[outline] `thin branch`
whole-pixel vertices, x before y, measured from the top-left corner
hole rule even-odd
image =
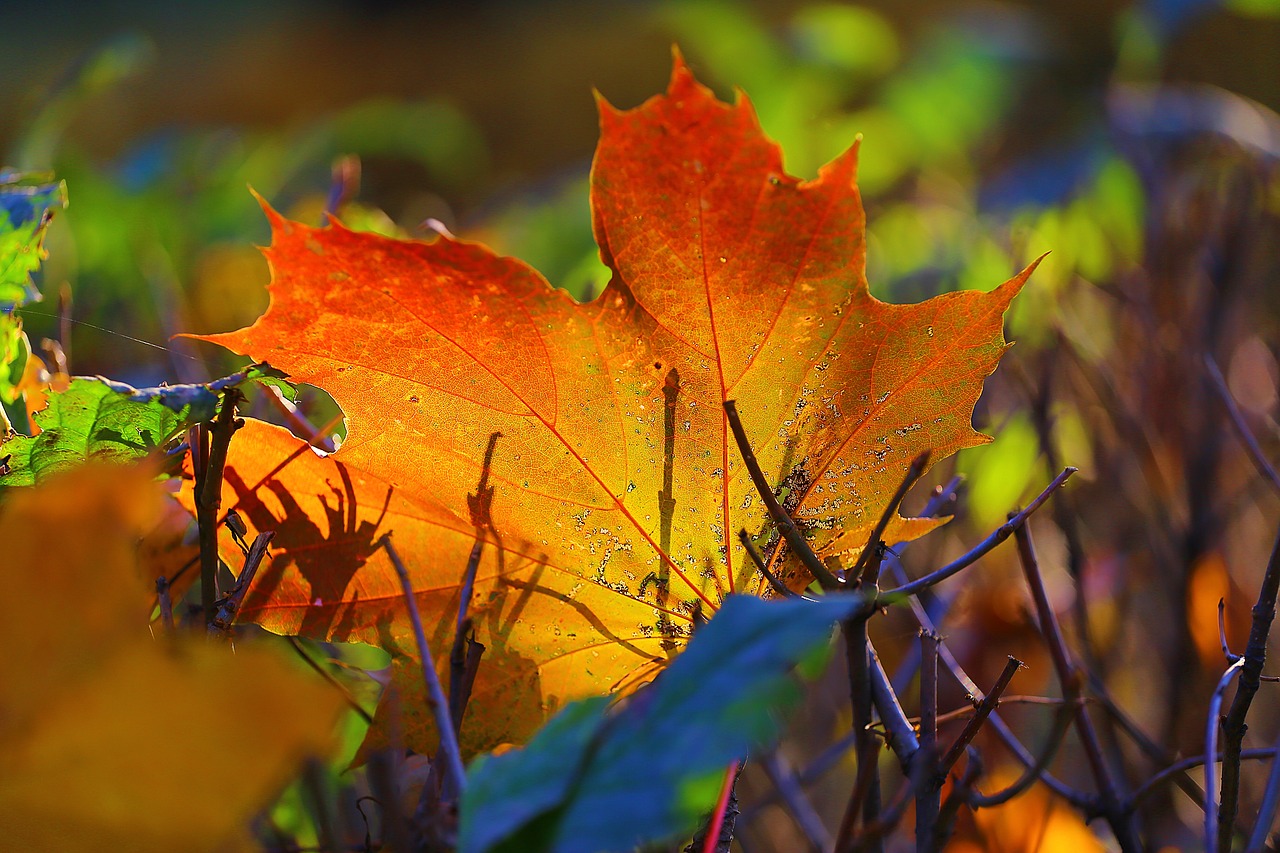
[[[764,503],[770,516],[786,542],[824,589],[832,590],[840,588],[842,584],[813,552],[798,527],[778,502],[772,488],[766,480],[747,438],[734,401],[724,401],[723,407],[731,430],[733,434],[745,466],[757,491]]]
[[[426,701],[433,715],[440,741],[440,751],[443,755],[446,772],[460,794],[465,786],[465,772],[457,739],[449,712],[449,706],[435,670],[433,659],[428,645],[408,572],[391,541],[391,532],[382,535],[376,544],[385,549],[399,578],[411,620],[420,655],[423,679],[426,689]]]
[[[368,725],[372,725],[374,718],[372,714],[364,709],[346,687],[334,675],[312,658],[296,637],[288,635],[286,638],[295,652],[306,664],[339,692],[352,710]]]
[[[846,576],[851,579],[856,579],[859,584],[869,586],[877,581],[879,561],[872,558],[879,550],[884,531],[898,510],[906,494],[924,472],[930,457],[930,452],[925,450],[913,459],[897,489],[883,511],[856,563]]]
[[[1082,812],[1089,813],[1096,811],[1096,803],[1094,797],[1071,787],[1047,772],[1043,772],[1040,777],[1052,791]],[[1012,731],[996,712],[989,718],[994,732],[1025,768],[1033,766],[1037,760],[1018,740]],[[980,697],[984,694],[967,674],[945,643],[939,646],[940,659],[954,679],[973,697]],[[911,595],[907,600],[917,621],[923,630],[937,632],[937,627],[917,597]],[[901,579],[906,577],[900,564],[891,563],[891,567]]]
[[[1217,741],[1219,728],[1224,724],[1221,718],[1221,709],[1225,693],[1231,682],[1242,670],[1247,660],[1242,658],[1229,666],[1219,681],[1211,698],[1206,726],[1205,755],[1218,755]],[[1216,762],[1206,762],[1204,775],[1205,783],[1205,813],[1204,822],[1206,851],[1215,850],[1218,842],[1220,817],[1218,808],[1214,801],[1215,778],[1214,780]],[[1225,767],[1226,757],[1224,753],[1223,762]]]
[[[1024,575],[1034,601],[1038,622],[1064,693],[1076,696],[1079,692],[1081,679],[1058,625],[1056,615],[1050,603],[1040,570],[1029,525],[1021,525],[1015,531],[1016,544]],[[1122,789],[1123,781],[1114,774],[1103,753],[1100,740],[1086,709],[1082,709],[1075,717],[1075,724],[1100,795],[1107,819],[1123,851],[1141,851],[1143,847],[1131,815],[1123,809],[1128,794]]]
[[[1145,781],[1133,794],[1127,808],[1131,810],[1135,809],[1162,784],[1179,775],[1206,764],[1206,756],[1200,755],[1181,760],[1161,770]],[[1274,747],[1241,750],[1241,760],[1268,760],[1277,756],[1280,752]],[[1214,757],[1214,762],[1220,762],[1223,756],[1219,754]],[[1203,809],[1204,799],[1197,803]]]
[[[230,387],[223,392],[221,407],[212,427],[200,430],[202,449],[207,434],[207,453],[193,454],[193,461],[206,460],[195,497],[201,559],[202,608],[206,625],[212,625],[215,618],[218,598],[217,575],[219,564],[217,533],[224,470],[232,434],[244,423],[235,419],[236,408],[242,396],[238,389]]]
[[[156,579],[155,583],[161,623],[166,633],[172,633],[174,629],[174,622],[169,580],[162,576]]]
[[[1009,655],[1005,667],[990,691],[977,706],[976,712],[940,761],[938,771],[944,777],[959,759],[987,719],[999,704],[1001,694],[1006,690],[1014,674],[1024,666],[1023,662]]]
[[[766,580],[775,593],[783,597],[797,597],[799,594],[792,590],[772,572],[754,546],[747,530],[744,528],[739,531],[739,540],[744,547],[748,556],[756,568]]]
[[[914,581],[881,593],[878,598],[881,603],[890,603],[902,597],[912,595],[933,586],[969,566],[1007,539],[1061,486],[1079,469],[1067,467],[1025,508],[1013,516],[974,548],[951,563]]]
[[[1217,835],[1218,850],[1229,851],[1239,799],[1240,753],[1247,726],[1246,719],[1252,701],[1259,688],[1261,672],[1265,662],[1268,636],[1275,617],[1277,594],[1280,589],[1280,535],[1278,535],[1256,602],[1252,610],[1252,624],[1245,652],[1241,661],[1240,680],[1229,711],[1223,721],[1224,755],[1222,770],[1222,793]],[[1214,754],[1214,750],[1207,750],[1205,754]]]
[[[885,729],[886,744],[894,754],[905,773],[908,769],[920,747],[915,730],[901,706],[875,649],[869,640],[867,644],[870,667],[869,672],[872,703]]]
[[[852,714],[852,727],[855,737],[858,768],[857,779],[843,818],[838,838],[839,849],[847,849],[854,839],[854,831],[860,816],[864,824],[869,825],[877,821],[880,813],[880,782],[877,763],[879,744],[872,735],[870,727],[872,723],[871,655],[867,632],[867,616],[856,616],[843,622],[842,631],[845,639]],[[872,853],[882,848],[878,841],[872,841]]]
[[[968,799],[968,803],[972,809],[1000,806],[1019,796],[1041,779],[1044,773],[1056,755],[1080,708],[1079,702],[1065,703],[1055,716],[1054,725],[1043,748],[1039,751],[1034,762],[1025,767],[1021,777],[1001,791],[985,796],[976,790],[971,790]]]
[[[1280,761],[1273,760],[1257,818],[1250,834],[1245,853],[1264,853],[1280,800]],[[1273,751],[1280,750],[1280,737],[1272,747]]]
[[[739,812],[736,793],[736,783],[743,766],[740,762],[735,761],[728,766],[716,806],[710,816],[702,836],[695,835],[694,839],[685,849],[686,853],[729,853]]]
[[[916,821],[915,831],[917,849],[924,852],[934,847],[934,832],[941,805],[941,785],[936,783],[939,777],[937,763],[938,745],[937,738],[938,716],[938,648],[941,642],[939,635],[922,629],[919,636],[921,658],[920,691],[921,722],[919,731],[920,747],[913,782],[915,789]]]
[[[1217,395],[1224,404],[1236,433],[1257,470],[1277,492],[1280,492],[1280,475],[1267,459],[1234,399],[1222,374],[1212,355],[1206,354],[1204,358],[1207,371]]]
[[[805,794],[794,772],[776,749],[761,758],[761,766],[785,804],[789,815],[806,840],[812,853],[818,853],[830,849],[833,842],[820,817]]]
[[[1225,660],[1229,664],[1239,660],[1242,656],[1231,651],[1226,637],[1225,618],[1225,600],[1220,598],[1218,605],[1218,625],[1220,642]],[[1280,683],[1280,676],[1273,676],[1259,675],[1259,682]]]
[[[242,570],[231,592],[217,603],[217,612],[207,628],[209,636],[221,635],[229,636],[237,613],[262,562],[267,554],[269,544],[275,536],[275,531],[263,531],[256,536],[248,551]]]

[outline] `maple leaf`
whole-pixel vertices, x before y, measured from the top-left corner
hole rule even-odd
[[[916,305],[888,305],[871,296],[864,275],[864,214],[855,184],[856,145],[807,182],[787,175],[745,97],[728,106],[699,84],[677,56],[668,92],[626,112],[600,101],[602,135],[590,178],[594,231],[613,279],[598,299],[580,305],[524,264],[462,240],[406,241],[286,221],[272,211],[270,308],[253,326],[207,338],[332,392],[348,418],[349,439],[337,454],[322,460],[285,432],[262,425],[241,432],[232,445],[224,507],[238,509],[258,530],[274,529],[276,552],[241,613],[273,630],[376,643],[396,652],[403,691],[422,695],[410,664],[416,652],[394,573],[373,542],[392,529],[409,568],[438,667],[445,673],[464,567],[477,540],[485,545],[470,604],[478,640],[488,646],[463,736],[469,750],[524,739],[556,708],[579,696],[628,688],[653,675],[730,592],[764,593],[766,586],[735,539],[745,527],[793,586],[809,580],[781,547],[729,434],[722,403],[736,398],[755,453],[820,553],[832,557],[864,542],[914,456],[928,448],[934,460],[986,440],[970,425],[974,403],[1003,351],[1002,316],[1030,270],[990,291],[950,293]],[[914,539],[937,522],[894,517],[885,539]],[[420,749],[431,742],[427,720],[406,718],[406,739]]]
[[[0,541],[3,545],[5,595],[0,598],[0,639],[6,651],[5,677],[0,680],[0,818],[6,850],[217,851],[251,849],[247,823],[299,768],[304,757],[329,750],[343,699],[331,688],[262,649],[211,645],[202,638],[167,642],[148,635],[146,591],[139,581],[137,538],[153,524],[161,494],[152,469],[91,464],[32,488],[11,490],[0,513]]]

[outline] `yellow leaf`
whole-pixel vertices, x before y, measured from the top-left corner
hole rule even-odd
[[[89,467],[36,488],[14,491],[0,513],[0,544],[6,555],[6,595],[0,598],[0,636],[8,661],[0,689],[0,824],[7,849],[36,850],[222,851],[247,848],[247,821],[270,800],[307,755],[328,751],[342,700],[332,690],[264,650],[240,649],[178,637],[173,643],[151,637],[146,625],[145,589],[137,567],[136,542],[155,520],[161,494],[149,471]]]

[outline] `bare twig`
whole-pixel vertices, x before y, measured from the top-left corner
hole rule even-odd
[[[210,636],[218,635],[229,636],[236,615],[262,562],[266,556],[269,544],[275,535],[274,531],[263,531],[256,536],[247,553],[243,568],[232,591],[226,596],[217,602],[217,611],[207,630]]]
[[[981,701],[976,708],[976,712],[940,761],[938,771],[944,777],[959,759],[984,723],[999,704],[1000,697],[1007,688],[1014,674],[1024,666],[1023,662],[1009,655],[1005,666],[992,689]]]
[[[407,570],[391,541],[391,533],[387,532],[375,543],[385,549],[399,577],[420,654],[423,678],[426,689],[426,699],[434,718],[440,741],[440,751],[443,756],[448,779],[452,781],[455,790],[460,793],[465,788],[465,774],[458,742],[451,720],[448,703],[435,670],[433,659],[425,634]]]
[[[221,495],[224,470],[231,437],[243,422],[235,419],[236,408],[242,396],[238,389],[230,387],[223,392],[221,408],[212,427],[200,430],[202,450],[207,447],[207,451],[193,454],[193,462],[205,461],[203,468],[197,467],[199,474],[195,499],[201,558],[202,609],[206,625],[212,625],[215,618],[218,597],[217,578],[219,559],[217,539],[218,513],[221,506]]]
[[[941,641],[939,635],[922,629],[919,636],[921,653],[920,692],[921,721],[919,730],[920,746],[913,782],[915,790],[916,820],[915,832],[917,849],[923,851],[931,850],[935,843],[934,832],[941,805],[941,786],[938,781],[940,775],[937,771],[938,744],[937,739],[938,713],[938,647]]]
[[[1218,605],[1218,625],[1220,642],[1224,657],[1228,665],[1243,657],[1231,651],[1226,637],[1225,618],[1225,600],[1220,598]],[[1280,676],[1273,676],[1259,675],[1259,682],[1280,683]]]
[[[1129,809],[1135,809],[1161,785],[1179,775],[1206,764],[1206,756],[1200,755],[1178,761],[1153,775],[1137,788],[1131,798]],[[1278,754],[1277,749],[1272,747],[1241,750],[1241,760],[1270,760]],[[1222,755],[1218,754],[1213,761],[1218,762],[1222,761]],[[1204,805],[1203,799],[1197,803],[1202,809]]]
[[[830,848],[832,844],[830,836],[816,811],[806,796],[794,772],[778,752],[774,750],[764,755],[761,760],[761,766],[772,782],[779,795],[787,806],[788,813],[806,840],[812,853],[820,853]]]
[[[1234,399],[1216,362],[1210,354],[1206,354],[1204,358],[1206,368],[1212,385],[1227,411],[1238,438],[1240,439],[1256,469],[1276,491],[1280,493],[1280,475],[1267,459]]]
[[[904,772],[908,772],[920,747],[914,728],[902,708],[873,645],[868,642],[870,688],[872,702],[885,728],[887,745],[894,754]]]
[[[855,617],[842,623],[842,630],[845,640],[851,701],[853,730],[855,737],[858,768],[857,779],[843,818],[838,839],[839,849],[847,849],[854,837],[854,831],[860,816],[864,824],[872,824],[878,819],[880,811],[880,783],[877,762],[879,746],[870,729],[872,721],[871,659],[867,631],[867,616]],[[872,842],[872,852],[882,849],[877,839]]]
[[[1043,748],[1038,753],[1033,763],[1026,766],[1020,777],[1004,789],[989,795],[984,795],[975,790],[971,790],[967,803],[974,809],[1003,805],[1021,794],[1042,778],[1044,772],[1053,760],[1081,707],[1077,702],[1063,704],[1056,715],[1054,725]]]
[[[775,593],[783,597],[795,597],[799,594],[790,589],[770,570],[752,542],[748,531],[744,528],[739,531],[739,538],[749,558],[768,583]]]
[[[889,603],[905,596],[914,595],[948,578],[972,564],[1005,540],[1024,524],[1027,518],[1033,513],[1078,469],[1068,466],[1025,508],[1013,516],[974,548],[951,563],[931,573],[896,588],[880,593],[879,598],[883,603]]]
[[[765,505],[770,516],[788,545],[797,555],[805,566],[824,588],[830,590],[838,589],[842,585],[810,548],[802,532],[779,503],[763,473],[749,443],[736,408],[736,401],[728,400],[723,405],[727,420],[753,484]]]
[[[1264,853],[1280,800],[1280,761],[1273,759],[1258,815],[1248,840],[1246,853]],[[1272,747],[1273,751],[1280,750],[1280,737]]]
[[[364,709],[346,687],[330,672],[313,658],[306,650],[297,637],[290,636],[285,637],[297,655],[315,672],[319,675],[340,693],[350,708],[368,725],[372,725],[374,719],[372,714]]]
[[[1053,792],[1081,811],[1090,814],[1096,812],[1096,802],[1093,796],[1072,788],[1043,769],[1039,777]],[[1035,765],[1036,759],[1018,740],[1010,728],[1003,722],[998,713],[992,713],[990,722],[997,736],[1026,769]],[[941,661],[952,676],[970,696],[980,697],[984,694],[977,685],[966,673],[945,643],[938,648]],[[924,630],[937,632],[936,625],[916,596],[910,596],[907,600],[917,621]],[[905,573],[896,561],[890,564],[900,580],[905,579]]]
[[[973,792],[973,786],[981,775],[983,768],[981,757],[975,748],[969,747],[965,770],[946,799],[942,803],[934,832],[935,847],[926,852],[931,853],[938,848],[938,844],[946,839],[951,835],[960,807],[968,802]]]
[[[1218,849],[1225,852],[1230,850],[1231,838],[1239,801],[1240,752],[1247,727],[1246,718],[1254,696],[1259,688],[1261,672],[1265,661],[1268,636],[1275,616],[1277,594],[1280,589],[1280,536],[1278,536],[1262,582],[1257,601],[1252,610],[1252,623],[1249,637],[1240,670],[1240,680],[1230,708],[1222,724],[1223,728],[1224,756],[1222,770],[1222,792],[1217,837]],[[1206,754],[1214,754],[1213,750],[1206,749]]]
[[[1221,709],[1225,693],[1231,682],[1242,670],[1247,660],[1242,658],[1229,666],[1221,678],[1211,698],[1206,726],[1205,749],[1205,756],[1213,756],[1218,754],[1217,742],[1219,729],[1223,724]],[[1205,820],[1205,851],[1215,850],[1219,835],[1219,810],[1214,801],[1215,778],[1214,780],[1216,762],[1208,761],[1205,765]],[[1223,755],[1224,766],[1227,756]]]
[[[1086,709],[1081,709],[1075,718],[1075,724],[1087,757],[1108,823],[1123,851],[1141,851],[1143,847],[1131,813],[1124,810],[1128,795],[1122,788],[1123,780],[1113,773],[1103,752],[1100,740]],[[1071,655],[1063,639],[1041,575],[1029,525],[1020,525],[1015,531],[1018,554],[1035,606],[1038,622],[1064,693],[1075,696],[1079,693],[1081,679]]]
[[[743,764],[734,762],[728,767],[719,797],[705,829],[705,835],[700,839],[696,836],[691,844],[685,848],[688,853],[729,853],[739,812],[736,794],[736,783]]]
[[[881,538],[890,521],[897,512],[906,494],[924,472],[930,457],[930,452],[926,450],[915,457],[910,464],[903,479],[883,511],[856,563],[846,575],[851,581],[867,586],[877,581],[879,561],[874,558],[881,545]]]
[[[162,576],[156,579],[155,584],[160,614],[161,623],[166,633],[172,633],[174,629],[174,622],[169,581]]]

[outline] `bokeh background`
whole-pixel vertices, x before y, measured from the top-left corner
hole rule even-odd
[[[267,268],[255,249],[268,233],[249,186],[291,217],[318,222],[327,208],[355,227],[419,236],[427,219],[526,260],[584,300],[608,281],[591,241],[586,181],[597,130],[592,88],[623,108],[663,89],[677,43],[698,76],[726,97],[746,90],[793,173],[806,177],[863,133],[860,182],[869,215],[869,279],[880,298],[909,302],[955,288],[990,287],[1044,251],[1052,252],[1008,318],[1015,346],[982,400],[977,422],[998,440],[937,467],[930,483],[962,471],[969,478],[956,523],[909,552],[913,572],[965,550],[1068,463],[1083,470],[1035,527],[1055,605],[1103,694],[1160,749],[1142,749],[1104,709],[1097,715],[1133,789],[1176,756],[1201,753],[1208,695],[1225,666],[1217,622],[1222,599],[1226,639],[1240,652],[1280,511],[1280,502],[1244,455],[1204,365],[1211,356],[1270,458],[1277,457],[1277,310],[1280,306],[1280,1],[1082,0],[1075,2],[472,2],[79,2],[3,3],[0,43],[0,150],[4,165],[66,180],[70,203],[50,227],[40,302],[21,311],[31,338],[59,338],[73,373],[99,373],[137,384],[210,378],[224,366],[168,337],[245,326],[264,309]],[[1031,663],[1013,686],[1018,694],[1056,694],[1012,554],[998,553],[945,589],[939,606],[949,644],[980,685],[990,685],[1008,653]],[[1090,849],[1108,843],[1107,834],[1040,790],[1004,809],[963,817],[954,850]],[[839,668],[830,684],[819,685],[781,752],[789,766],[804,769],[848,728]],[[771,788],[766,774],[749,768],[742,781],[744,850],[804,849],[790,814],[760,801]],[[1143,800],[1142,821],[1157,845],[1196,850],[1200,812],[1185,795],[1165,785]],[[812,776],[809,791],[819,816],[834,830],[853,776],[847,756]],[[1245,746],[1271,746],[1280,732],[1280,706],[1264,684]],[[874,641],[891,669],[915,642],[907,613],[893,614]],[[1030,745],[1050,726],[1048,710],[1011,704],[1006,713]],[[1068,741],[1054,773],[1088,789],[1081,751]],[[1267,767],[1247,768],[1243,814],[1256,810]],[[1014,772],[997,745],[984,743],[993,779]],[[68,335],[57,323],[59,295],[75,321]],[[964,691],[946,682],[943,705],[961,707]]]

